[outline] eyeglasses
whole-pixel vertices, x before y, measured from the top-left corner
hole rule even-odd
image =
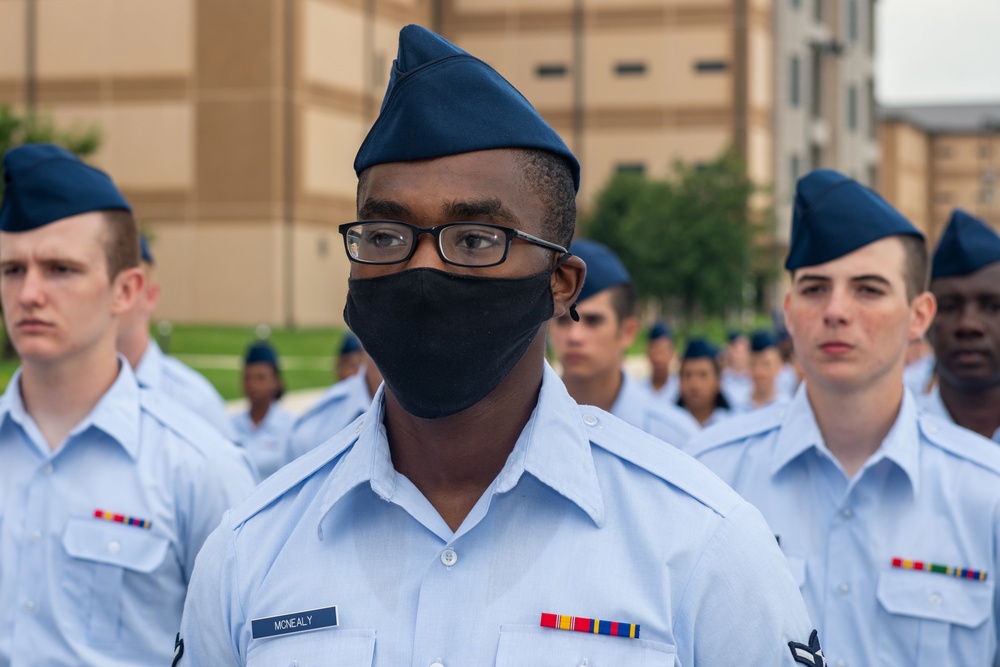
[[[421,227],[398,221],[382,220],[371,220],[345,223],[339,226],[339,231],[344,237],[347,254],[353,262],[381,265],[399,263],[409,260],[415,252],[418,237],[423,234],[434,235],[441,260],[449,264],[464,267],[488,267],[502,264],[506,259],[513,239],[518,239],[566,254],[567,250],[560,246],[515,229],[486,223],[455,222],[429,227]]]

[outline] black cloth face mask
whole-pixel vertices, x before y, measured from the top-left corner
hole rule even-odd
[[[554,315],[551,270],[517,279],[500,279],[447,273],[436,269],[418,268],[369,279],[350,279],[344,317],[382,374],[385,382],[402,407],[413,416],[431,419],[453,415],[475,404],[491,393],[517,364],[537,334],[540,326]]]

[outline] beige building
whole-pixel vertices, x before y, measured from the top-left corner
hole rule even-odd
[[[1000,229],[1000,104],[990,104],[888,107],[881,110],[881,129],[882,167],[879,187],[884,196],[897,207],[936,243],[954,208],[961,208]]]
[[[348,267],[336,226],[354,217],[353,156],[378,110],[401,25],[412,22],[430,26],[491,64],[515,84],[563,136],[583,164],[580,206],[584,209],[615,171],[640,171],[652,177],[668,176],[675,161],[708,162],[729,146],[745,156],[751,178],[773,187],[779,254],[787,241],[790,197],[796,176],[814,166],[831,166],[869,181],[876,156],[868,123],[871,88],[871,0],[0,0],[0,102],[46,111],[61,125],[97,124],[105,138],[94,161],[115,176],[153,237],[164,293],[159,316],[180,321],[313,325],[341,323]]]

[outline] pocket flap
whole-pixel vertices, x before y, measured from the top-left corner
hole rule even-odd
[[[503,625],[501,631],[496,667],[577,667],[582,664],[595,667],[674,667],[676,651],[672,646],[648,640],[600,635],[523,625]]]
[[[68,555],[74,558],[104,563],[143,573],[152,572],[163,562],[170,544],[167,539],[136,527],[124,526],[95,519],[74,518],[68,521],[63,536],[63,546]]]
[[[977,627],[986,621],[992,613],[994,585],[991,581],[965,580],[939,574],[899,570],[883,571],[879,576],[876,594],[880,604],[888,613],[940,621],[970,628]]]

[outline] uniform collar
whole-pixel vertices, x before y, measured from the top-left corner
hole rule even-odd
[[[125,450],[133,460],[138,457],[140,426],[140,411],[139,388],[128,362],[123,356],[119,355],[119,372],[115,381],[106,393],[102,396],[89,414],[71,430],[67,437],[66,442],[92,427],[105,433]],[[37,431],[37,427],[25,408],[20,391],[20,381],[22,372],[19,367],[11,379],[0,403],[0,419],[8,417],[26,431],[30,429]]]
[[[493,483],[493,493],[506,493],[516,486],[523,473],[527,472],[578,506],[599,526],[604,522],[604,507],[588,436],[579,415],[579,408],[569,395],[556,373],[546,363],[541,388],[535,409],[521,433],[505,465]],[[321,519],[352,489],[367,482],[382,499],[391,501],[396,493],[397,474],[392,465],[384,423],[384,385],[377,391],[369,410],[354,425],[355,441],[329,479],[320,513]]]
[[[154,339],[149,338],[146,348],[140,360],[135,369],[135,376],[140,387],[155,389],[160,386],[161,382],[164,355],[160,347]]]
[[[806,392],[806,383],[802,382],[790,404],[780,408],[784,413],[784,419],[779,430],[778,439],[772,455],[771,474],[775,475],[806,451],[814,449],[827,458],[835,460],[825,444]],[[915,493],[919,487],[919,450],[920,436],[918,426],[918,412],[914,398],[908,390],[904,390],[902,403],[896,420],[877,451],[864,463],[859,475],[885,458],[894,463],[908,476]]]

